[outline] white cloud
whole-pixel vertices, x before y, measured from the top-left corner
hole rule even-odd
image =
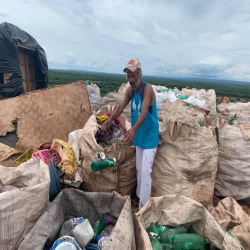
[[[237,64],[233,66],[224,71],[225,74],[227,74],[232,77],[236,79],[250,79],[250,66],[246,64]]]
[[[117,1],[111,0],[88,0],[84,1],[74,0],[69,1],[65,0],[27,0],[23,1],[9,0],[1,5],[0,22],[10,22],[31,34],[45,49],[49,64],[49,67],[66,69],[75,68],[116,73],[121,73],[125,63],[133,57],[138,57],[142,65],[144,75],[150,74],[157,75],[183,75],[206,77],[232,78],[249,79],[247,69],[241,65],[250,65],[250,43],[248,43],[250,36],[250,26],[248,9],[250,9],[250,2],[246,0],[231,0],[211,0],[205,3],[197,0],[191,1],[171,1],[159,0],[154,2],[146,0],[121,0]]]
[[[70,56],[75,57],[75,56],[70,50],[68,53],[67,51],[67,56]]]
[[[199,61],[198,64],[214,65],[226,65],[230,63],[230,61],[225,57],[220,56],[216,55],[214,56],[208,57],[204,59]]]

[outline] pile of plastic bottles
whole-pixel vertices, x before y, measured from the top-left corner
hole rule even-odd
[[[235,126],[235,127],[239,127],[241,124],[245,124],[245,123],[249,122],[249,118],[245,117],[246,116],[242,116],[238,117],[235,113],[234,115],[230,121],[229,124]]]
[[[194,250],[217,249],[209,245],[209,240],[200,235],[195,232],[192,227],[187,227],[183,225],[176,227],[164,226],[156,225],[155,223],[151,223],[149,228],[147,230],[151,243],[153,250],[168,250],[172,249],[177,250]]]
[[[90,250],[101,250],[105,244],[108,238],[116,224],[116,220],[109,215],[103,213],[102,218],[97,221],[93,227],[93,229],[88,220],[82,217],[76,218],[71,219],[65,222],[59,232],[60,238],[56,240],[50,250],[61,250],[74,249],[79,250],[83,249]]]
[[[97,142],[100,147],[104,148],[111,145],[113,143],[117,143],[125,139],[123,135],[125,131],[124,130],[121,125],[119,120],[117,119],[115,119],[112,123],[110,127],[103,130],[100,127],[97,131],[95,135],[96,142]],[[107,116],[103,116],[97,117],[97,120],[98,124],[102,125],[110,116],[112,114],[108,113],[107,112]]]

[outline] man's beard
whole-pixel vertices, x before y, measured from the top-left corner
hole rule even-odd
[[[132,90],[136,90],[138,87],[140,83],[140,79],[139,77],[136,83],[131,82],[133,83],[129,83],[132,84],[134,84],[135,87],[133,89],[131,86]]]

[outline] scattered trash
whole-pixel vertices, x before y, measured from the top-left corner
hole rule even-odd
[[[76,249],[89,249],[94,249],[98,250],[98,244],[101,240],[100,246],[104,249],[122,249],[131,250],[135,249],[135,240],[133,222],[131,214],[131,205],[129,197],[123,197],[117,193],[96,193],[84,192],[74,189],[68,189],[62,191],[51,204],[33,228],[25,237],[19,248],[28,250],[39,249],[49,249],[52,247],[64,247],[65,244],[61,246],[61,242],[67,242],[67,237],[71,237],[68,241],[72,243]],[[57,234],[59,239],[56,241],[55,237]],[[65,248],[56,248],[56,250],[60,250]],[[117,227],[117,231],[112,229]],[[105,241],[106,236],[108,240]]]
[[[100,147],[104,148],[111,145],[113,143],[117,143],[124,140],[124,139],[123,135],[125,131],[121,126],[119,119],[115,119],[112,123],[110,127],[103,130],[99,127],[95,135],[96,141],[99,145]],[[96,117],[98,124],[101,125],[111,116],[111,115],[108,111],[107,116],[102,116]]]
[[[15,167],[18,167],[20,164],[25,162],[32,158],[32,154],[38,150],[36,149],[31,148],[29,149],[23,154],[15,160]]]

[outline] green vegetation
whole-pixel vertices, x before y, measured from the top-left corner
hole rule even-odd
[[[181,89],[185,87],[201,89],[215,89],[217,96],[222,97],[227,96],[233,101],[238,101],[242,99],[246,101],[250,101],[250,83],[239,82],[231,81],[214,80],[200,79],[175,79],[159,77],[143,76],[143,80],[149,83],[156,85],[161,85],[170,88],[178,87],[176,88]],[[89,72],[69,71],[49,70],[49,86],[59,85],[73,82],[79,80],[89,80],[99,86],[101,92],[101,96],[105,96],[108,92],[117,91],[121,85],[123,83],[127,82],[126,75],[120,74],[112,74]]]

